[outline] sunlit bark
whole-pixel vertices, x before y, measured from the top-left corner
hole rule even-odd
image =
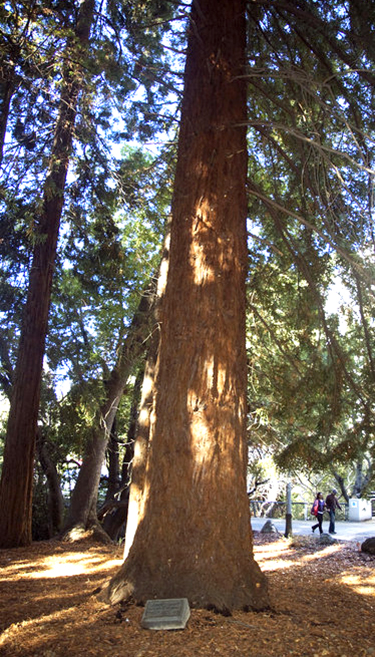
[[[129,494],[129,501],[125,536],[124,557],[126,557],[132,544],[139,521],[143,514],[144,504],[144,492],[145,478],[149,449],[151,419],[154,400],[156,368],[157,358],[160,339],[160,324],[162,303],[165,291],[169,261],[170,234],[168,230],[165,238],[161,262],[159,267],[156,297],[153,316],[153,326],[149,343],[142,386],[142,391],[137,426],[137,433],[134,448],[131,471],[131,484]]]
[[[269,604],[265,579],[253,558],[248,500],[246,493],[246,363],[245,340],[245,281],[247,265],[246,222],[246,85],[242,76],[245,53],[245,0],[193,0],[185,77],[185,84],[173,205],[169,273],[162,311],[161,337],[157,367],[154,402],[144,486],[144,508],[128,558],[105,592],[112,603],[131,596],[141,603],[150,598],[187,597],[192,605],[227,610],[238,608],[263,608]]]

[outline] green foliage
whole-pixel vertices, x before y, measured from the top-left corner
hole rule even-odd
[[[373,296],[371,292],[373,277],[373,207],[372,202],[374,119],[371,109],[375,79],[373,75],[374,53],[370,40],[367,19],[350,5],[302,2],[295,7],[251,7],[249,25],[249,174],[250,260],[248,335],[250,383],[249,402],[257,438],[273,446],[280,467],[295,472],[302,469],[319,471],[353,467],[358,459],[373,458],[373,338],[371,329],[374,315]],[[330,312],[328,304],[330,283],[340,278],[351,292],[351,303],[337,313]],[[363,44],[358,34],[366,34]]]
[[[248,60],[244,72],[248,81],[249,206],[249,266],[247,333],[249,360],[249,406],[252,425],[251,439],[261,449],[272,451],[284,471],[354,472],[358,461],[372,463],[374,456],[374,391],[375,379],[373,279],[374,273],[373,197],[375,120],[373,109],[375,49],[373,35],[374,5],[368,0],[361,4],[303,1],[296,3],[248,4]],[[109,2],[98,6],[89,51],[80,62],[82,79],[54,283],[47,348],[47,361],[55,388],[68,378],[73,388],[63,400],[44,399],[40,412],[61,474],[69,454],[82,455],[92,419],[103,396],[103,386],[127,331],[142,290],[155,272],[170,202],[175,154],[174,144],[186,38],[185,5],[158,0]],[[0,125],[6,126],[0,193],[0,387],[6,395],[10,392],[31,253],[37,232],[42,190],[58,107],[66,45],[71,41],[78,2],[7,2],[0,7],[3,80],[0,89]],[[329,288],[337,278],[348,289],[350,302],[331,312]],[[124,433],[129,413],[124,410],[119,433]],[[166,142],[165,148],[150,144],[150,140]],[[254,465],[256,478],[264,475]]]
[[[102,184],[92,185],[92,197],[86,184],[83,198],[78,193],[70,209],[71,230],[65,233],[60,260],[61,264],[55,284],[47,352],[50,365],[53,369],[64,367],[73,381],[81,382],[94,377],[102,378],[115,363],[119,347],[126,334],[141,294],[156,270],[166,215],[169,207],[169,178],[165,166],[139,151],[130,150],[119,163],[116,174],[117,186],[112,189],[104,179]],[[86,205],[88,211],[82,216],[82,210]]]
[[[66,93],[61,104],[61,92],[73,84],[79,91],[72,157],[69,170],[50,318],[46,363],[51,373],[51,380],[43,395],[40,411],[40,420],[50,455],[62,476],[72,455],[82,455],[90,432],[90,426],[102,399],[106,377],[116,359],[144,286],[155,270],[169,197],[169,157],[155,162],[145,155],[129,152],[126,158],[133,164],[115,160],[112,150],[127,132],[131,139],[144,133],[148,138],[161,128],[173,125],[174,117],[168,116],[168,105],[159,124],[150,120],[161,110],[165,96],[170,93],[168,62],[160,43],[164,30],[164,20],[172,17],[173,7],[151,29],[142,30],[149,10],[128,25],[111,11],[111,3],[98,5],[87,51],[80,47],[76,35],[76,18],[80,3],[73,1],[69,3],[8,3],[1,9],[4,83],[0,89],[0,121],[2,182],[0,192],[0,257],[2,272],[0,280],[0,309],[2,322],[0,340],[0,384],[6,395],[10,393],[30,264],[30,254],[37,241],[45,239],[40,227],[40,212],[57,117],[62,107],[75,110],[76,101]],[[68,378],[73,384],[71,394],[61,402],[48,394],[61,378]],[[44,477],[36,471],[35,490],[43,493]],[[138,196],[129,194],[133,183],[139,188]],[[50,179],[49,191],[56,192],[55,180]],[[149,181],[152,177],[159,191],[153,192]]]

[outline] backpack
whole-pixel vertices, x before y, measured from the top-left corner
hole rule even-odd
[[[317,516],[318,512],[318,508],[319,504],[317,499],[316,499],[313,504],[312,508],[311,509],[311,515]]]

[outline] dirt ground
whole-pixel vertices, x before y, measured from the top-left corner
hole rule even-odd
[[[81,656],[134,657],[283,657],[291,655],[301,657],[359,657],[375,655],[375,557],[364,554],[357,543],[342,542],[326,547],[320,546],[316,537],[296,537],[291,540],[254,532],[254,549],[256,558],[268,578],[271,600],[271,609],[261,613],[237,612],[227,617],[203,610],[192,610],[186,629],[180,631],[159,631],[142,629],[140,625],[143,609],[134,605],[110,607],[99,601],[94,592],[115,570],[121,562],[121,549],[116,546],[104,546],[86,539],[72,544],[49,541],[34,544],[29,548],[0,551],[0,655],[10,657],[77,657]]]

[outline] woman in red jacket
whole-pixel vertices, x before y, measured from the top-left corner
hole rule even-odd
[[[313,512],[317,519],[317,523],[311,527],[314,534],[315,529],[319,527],[320,534],[322,534],[323,530],[322,526],[324,509],[325,509],[325,504],[322,493],[318,492],[315,499],[313,507]]]

